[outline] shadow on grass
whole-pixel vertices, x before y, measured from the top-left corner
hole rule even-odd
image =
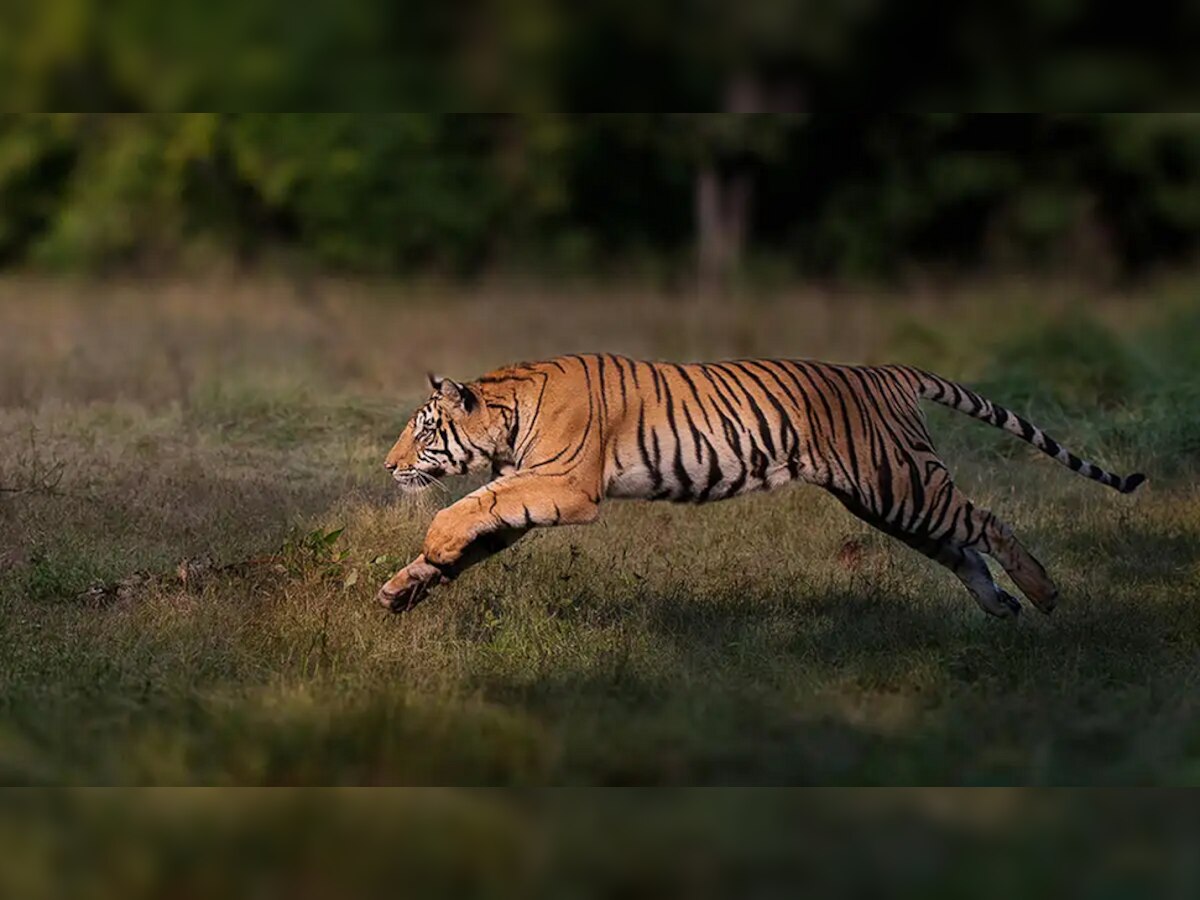
[[[99,626],[61,648],[65,675],[38,661],[59,690],[50,707],[33,687],[9,699],[9,723],[32,740],[24,756],[58,760],[0,769],[9,780],[36,780],[428,783],[1108,783],[1194,781],[1198,776],[1195,694],[1200,681],[1200,607],[1162,568],[1133,581],[1136,599],[1092,571],[1049,619],[1028,609],[1016,623],[986,619],[949,574],[908,582],[886,571],[792,591],[777,578],[750,579],[737,589],[619,587],[597,560],[585,559],[574,576],[583,587],[572,610],[555,614],[542,599],[502,588],[498,624],[486,630],[462,625],[479,590],[435,598],[403,620],[334,621],[332,668],[310,669],[299,644],[309,632],[286,627],[297,611],[284,583],[260,597],[239,599],[237,581],[221,585],[221,606],[164,613],[167,625],[146,634]],[[1194,558],[1178,535],[1134,524],[1109,526],[1096,540],[1131,542],[1143,555]],[[424,659],[459,671],[443,681],[404,680]],[[68,751],[86,707],[87,733],[102,738],[83,759]],[[362,655],[396,654],[395,663],[356,668]],[[335,586],[313,595],[312,602],[350,602]],[[543,561],[532,555],[515,563],[545,578]],[[1069,556],[1087,550],[1073,535],[1063,541]]]
[[[1200,682],[1200,606],[1166,573],[1134,582],[1138,597],[1093,577],[1048,618],[1027,607],[1015,623],[986,618],[948,575],[932,597],[914,597],[910,590],[835,588],[792,599],[769,587],[730,594],[653,593],[616,602],[595,598],[596,612],[580,616],[581,628],[614,626],[627,616],[641,650],[623,651],[590,668],[562,668],[537,681],[493,671],[478,683],[488,697],[528,709],[560,729],[565,746],[560,777],[569,781],[751,783],[1126,783],[1195,781],[1198,773],[1194,694]],[[1134,529],[1123,537],[1153,554],[1190,556],[1186,543]]]

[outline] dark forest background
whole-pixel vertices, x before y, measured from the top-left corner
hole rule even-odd
[[[286,249],[322,268],[396,275],[431,270],[455,275],[516,266],[566,274],[613,269],[669,271],[688,268],[699,245],[704,263],[722,271],[745,261],[800,276],[889,277],[911,265],[1075,267],[1110,273],[1132,272],[1194,254],[1200,230],[1200,118],[1189,116],[756,115],[619,115],[247,114],[9,115],[0,126],[0,260],[65,270],[172,264],[223,253],[249,262]]]
[[[1184,114],[1096,115],[1094,109],[1184,104],[1196,69],[1196,4],[1159,3],[1132,12],[1122,4],[1019,0],[998,8],[970,2],[702,2],[566,4],[535,0],[463,4],[313,3],[302,14],[280,3],[182,5],[136,0],[107,4],[73,1],[0,7],[0,93],[9,108],[98,110],[55,115],[9,114],[0,119],[0,264],[71,271],[180,266],[222,258],[251,263],[282,257],[321,270],[390,275],[535,271],[546,276],[607,273],[722,278],[743,270],[789,277],[894,278],[914,269],[1047,268],[1115,278],[1194,258],[1200,233],[1200,117]],[[1078,109],[1080,114],[993,116],[919,112],[949,106],[1002,110],[1023,104]],[[184,108],[326,108],[340,103],[364,112],[331,114],[177,114]],[[562,114],[548,110],[622,108],[677,112]],[[473,109],[479,114],[379,113],[374,109]],[[849,114],[838,110],[881,107],[910,112]]]

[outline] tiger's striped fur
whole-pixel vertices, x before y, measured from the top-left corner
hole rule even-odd
[[[1058,592],[1042,567],[993,514],[972,504],[955,486],[928,433],[919,400],[929,399],[1011,432],[1078,473],[1128,494],[1145,479],[1141,474],[1120,477],[1074,455],[1033,424],[960,385],[924,371],[903,365],[851,366],[800,360],[754,359],[688,364],[639,361],[611,354],[572,355],[502,368],[466,385],[430,377],[434,395],[415,412],[385,462],[403,488],[419,487],[442,476],[491,465],[493,480],[437,514],[427,534],[422,554],[385,584],[379,599],[393,609],[408,608],[436,584],[508,545],[534,527],[591,522],[605,497],[708,502],[801,480],[829,490],[853,513],[953,570],[984,611],[1001,617],[1016,614],[1020,604],[995,584],[980,553],[993,555],[1037,608],[1050,612]]]

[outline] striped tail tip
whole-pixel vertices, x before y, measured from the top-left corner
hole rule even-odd
[[[1140,485],[1146,481],[1146,476],[1141,473],[1134,473],[1124,478],[1119,485],[1120,492],[1124,494],[1129,494],[1136,490]]]

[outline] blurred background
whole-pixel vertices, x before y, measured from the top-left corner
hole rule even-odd
[[[916,276],[978,274],[983,271],[1068,273],[1096,285],[1194,259],[1200,230],[1200,115],[1103,115],[838,114],[813,111],[749,114],[115,114],[9,115],[0,120],[0,263],[10,267],[86,273],[197,270],[218,264],[272,265],[373,276],[475,278],[489,274],[519,274],[544,280],[623,276],[674,288],[721,288],[738,276],[773,285],[803,279],[893,282]],[[739,75],[727,87],[729,108],[761,109],[772,104],[771,87]],[[563,85],[564,101],[586,104],[592,99]],[[803,106],[800,88],[777,103]]]
[[[1095,110],[1187,106],[1199,73],[1200,12],[1194,2],[1153,2],[1131,20],[1124,4],[1058,0],[1018,0],[1004,4],[931,0],[889,5],[875,0],[778,0],[567,3],[562,0],[478,0],[462,4],[362,0],[306,3],[303,15],[278,0],[165,5],[154,0],[7,0],[0,8],[0,96],[6,108],[97,110],[61,116],[11,115],[0,126],[0,264],[76,271],[211,265],[215,257],[253,264],[285,253],[290,264],[371,275],[534,273],[543,278],[620,274],[714,288],[737,272],[773,278],[894,279],[916,271],[1063,270],[1095,279],[1123,277],[1193,257],[1200,223],[1200,118],[1184,115],[979,116],[920,112],[938,108]],[[404,114],[167,114],[205,107],[231,109],[431,110]],[[659,112],[600,114],[628,108]]]
[[[0,191],[0,782],[16,784],[1196,784],[1200,778],[1200,116],[1184,113],[1200,71],[1200,6],[1177,2],[806,0],[384,2],[2,0],[0,17]],[[331,896],[409,881],[444,895],[710,896],[729,886],[775,897],[824,862],[828,889],[1006,895],[1035,888],[1100,897],[1195,894],[1194,823],[1121,798],[1087,808],[1021,790],[968,804],[926,793],[880,802],[825,794],[805,809],[765,797],[677,795],[656,815],[637,805],[447,793],[386,798],[373,810],[345,797],[229,804],[170,792],[141,807],[72,793],[12,804],[0,819],[0,893],[16,896],[209,896],[249,871],[252,896]],[[1054,570],[1066,598],[1054,617],[993,629],[947,575],[858,524],[816,490],[693,508],[613,504],[600,527],[539,533],[402,620],[383,616],[373,591],[414,553],[432,510],[457,495],[400,500],[379,464],[434,370],[466,380],[504,362],[590,349],[676,359],[766,354],[922,365],[967,382],[1051,430],[1065,445],[1119,471],[1147,470],[1152,484],[1133,498],[1114,497],[979,424],[933,411],[932,432],[973,498],[1002,512]]]

